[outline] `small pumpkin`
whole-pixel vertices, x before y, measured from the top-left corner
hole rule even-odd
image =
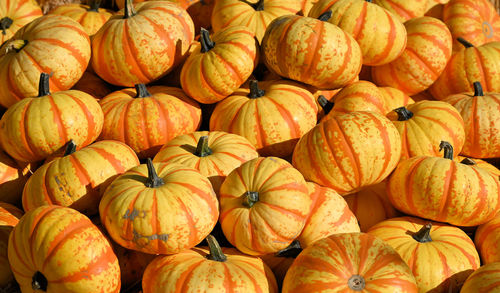
[[[43,15],[42,11],[40,7],[35,1],[29,0],[19,0],[15,1],[2,1],[0,4],[0,45],[11,38],[18,30],[35,19]]]
[[[422,17],[427,9],[427,5],[429,0],[415,0],[411,1],[401,0],[373,0],[373,4],[374,3],[386,9],[392,13],[403,23],[414,18]]]
[[[392,87],[378,87],[378,88],[381,92],[386,104],[386,109],[389,109],[389,111],[385,113],[387,115],[391,111],[397,108],[407,106],[407,105],[415,103],[414,99],[406,94],[400,90]]]
[[[487,264],[496,262],[500,262],[500,251],[498,248],[498,244],[500,240],[500,217],[497,215],[491,220],[483,224],[478,226],[474,238],[474,242],[480,254],[481,258],[483,264]]]
[[[497,292],[500,285],[500,262],[496,262],[494,263],[486,264],[482,266],[472,273],[466,280],[461,289],[460,293],[466,293],[489,292],[493,293]]]

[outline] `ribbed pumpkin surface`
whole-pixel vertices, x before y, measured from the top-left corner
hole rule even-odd
[[[66,5],[62,5],[50,11],[50,14],[54,14],[67,16],[80,23],[89,36],[94,35],[104,24],[113,14],[113,11],[105,9],[99,8],[93,8],[96,10],[91,10],[91,6],[80,4],[68,4]]]
[[[24,0],[8,1],[9,0],[0,2],[0,21],[5,23],[5,24],[9,23],[8,18],[13,22],[8,25],[4,25],[0,33],[0,44],[1,44],[9,39],[13,36],[15,32],[30,22],[39,17],[42,16],[42,11],[35,1],[28,0]]]
[[[474,242],[481,256],[482,263],[487,264],[495,262],[500,262],[500,250],[498,246],[500,239],[500,217],[497,216],[491,220],[479,226],[477,230],[475,235]]]
[[[403,0],[373,0],[373,4],[374,3],[386,9],[395,15],[403,23],[413,18],[422,17],[426,11],[427,7],[427,2],[429,1],[423,0],[415,0],[411,1]]]
[[[464,284],[460,292],[463,293],[496,293],[500,292],[500,262],[488,264],[482,266],[472,273],[468,278]]]

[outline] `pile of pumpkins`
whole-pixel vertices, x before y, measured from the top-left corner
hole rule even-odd
[[[31,0],[0,0],[0,105],[4,108],[0,123],[0,292],[338,292],[489,292],[500,287],[500,171],[497,167],[500,156],[500,16],[489,0],[251,0],[89,1],[84,4],[65,4]]]

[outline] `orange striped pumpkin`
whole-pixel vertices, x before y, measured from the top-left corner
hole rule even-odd
[[[70,89],[82,76],[88,65],[91,54],[89,37],[80,24],[66,16],[52,15],[45,15],[34,20],[17,31],[15,35],[0,47],[0,105],[7,108],[24,98],[38,95],[39,77],[42,72],[51,74],[50,91],[55,92]]]
[[[238,135],[220,131],[198,131],[182,135],[176,137],[165,144],[154,158],[152,162],[179,163],[191,168],[197,169],[203,175],[209,179],[217,195],[219,192],[220,186],[228,174],[243,163],[259,156],[254,146],[245,138]]]
[[[101,132],[103,125],[103,112],[97,101],[91,96],[83,92],[74,90],[60,91],[53,93],[49,93],[49,74],[43,72],[40,76],[40,84],[38,97],[26,98],[16,103],[9,108],[0,120],[0,136],[4,150],[15,159],[24,162],[33,162],[42,160],[63,149],[67,142],[71,139],[81,148],[95,141]],[[52,78],[50,84],[55,83]]]
[[[426,11],[428,2],[430,0],[414,0],[410,1],[404,0],[373,0],[373,4],[374,3],[386,9],[392,13],[403,23],[411,19],[415,18],[422,17]]]
[[[466,164],[472,165],[476,165],[481,168],[485,169],[489,172],[493,174],[494,176],[498,176],[498,177],[500,181],[500,169],[499,169],[494,165],[487,162],[483,160],[474,158],[470,158],[461,156],[457,156],[455,159],[459,162]]]
[[[318,240],[325,238],[332,234],[361,232],[357,219],[343,198],[331,188],[321,186],[312,182],[307,182],[308,191],[313,202],[311,210],[301,233],[297,239],[300,243],[301,248],[305,248],[311,245]]]
[[[456,40],[459,37],[463,38],[476,45],[479,46],[489,42],[500,41],[500,17],[492,2],[488,0],[476,0],[472,1],[462,0],[455,0],[447,3],[443,8],[443,20],[449,28],[454,39],[453,46],[454,51],[462,50],[463,46]]]
[[[62,5],[50,11],[49,14],[65,15],[71,18],[81,24],[87,34],[90,36],[94,35],[114,13],[113,11],[107,9],[99,8],[99,1],[93,1],[92,5],[76,4],[78,3]]]
[[[14,276],[11,269],[10,264],[8,260],[8,240],[11,232],[14,226],[16,226],[19,220],[22,216],[23,212],[16,207],[8,203],[0,202],[0,288],[9,292],[7,286],[14,284]]]
[[[458,292],[467,277],[480,266],[479,256],[472,241],[465,232],[458,228],[448,225],[431,222],[421,219],[409,217],[403,217],[386,220],[377,224],[368,230],[368,233],[381,239],[394,248],[411,269],[416,280],[420,292]]]
[[[470,275],[465,282],[460,292],[463,293],[493,293],[498,292],[498,288],[500,288],[500,262],[497,262],[484,265],[479,268]]]
[[[440,150],[439,143],[443,140],[450,142],[455,151],[454,153],[458,155],[464,145],[466,137],[463,119],[458,110],[449,104],[441,101],[421,101],[404,107],[397,108],[390,112],[387,116],[394,124],[400,133],[402,142],[402,150],[401,159],[405,159],[416,156],[440,156]]]
[[[482,224],[493,218],[500,208],[500,181],[485,169],[476,166],[453,161],[453,148],[448,142],[441,142],[441,147],[445,149],[444,158],[424,156],[417,156],[400,162],[389,178],[387,190],[389,198],[394,207],[407,214],[441,222],[447,222],[453,225],[470,227]]]
[[[191,43],[194,39],[194,25],[188,13],[178,5],[167,1],[151,1],[139,3],[134,6],[127,0],[127,7],[122,11],[111,17],[92,38],[92,55],[91,66],[100,77],[111,84],[127,87],[131,87],[139,83],[147,84],[164,76],[184,59]]]
[[[452,41],[450,31],[442,21],[431,17],[419,17],[410,20],[404,23],[407,31],[407,44],[403,53],[396,59],[390,63],[384,65],[372,67],[372,80],[379,86],[390,86],[401,90],[408,95],[413,95],[425,90],[431,86],[438,78],[445,68],[447,63],[451,56],[452,50]]]
[[[42,16],[42,11],[39,5],[35,1],[27,0],[18,0],[14,1],[2,1],[0,4],[0,45],[11,38],[18,30],[35,19]]]
[[[343,30],[348,33],[356,40],[360,47],[362,54],[363,65],[377,66],[388,63],[396,59],[405,49],[407,36],[405,27],[394,15],[385,9],[369,1],[361,0],[320,0],[314,5],[309,13],[309,17],[316,18],[327,11],[332,11],[332,17],[327,21],[338,26]]]
[[[269,24],[261,44],[261,52],[263,52],[263,61],[270,70],[283,77],[302,82],[321,89],[335,89],[340,88],[354,81],[361,70],[362,60],[361,50],[354,38],[337,26],[322,20],[295,15],[285,15],[277,18]],[[329,11],[321,17],[327,19]]]
[[[288,270],[283,283],[283,293],[316,292],[334,291],[339,292],[418,292],[417,285],[409,267],[401,258],[396,251],[380,239],[365,233],[344,233],[332,235],[316,242],[301,252]]]
[[[221,248],[214,236],[210,235],[207,238],[208,247],[198,247],[168,256],[159,256],[150,263],[146,269],[142,281],[144,293],[183,292],[190,290],[201,292],[211,291],[223,293],[238,292],[262,292],[277,293],[278,289],[274,275],[264,262],[260,258],[246,255],[233,248]]]
[[[164,144],[177,136],[195,131],[199,128],[201,121],[201,109],[199,104],[184,94],[182,90],[178,88],[161,86],[153,86],[148,88],[143,84],[136,84],[135,89],[127,88],[112,93],[100,100],[99,103],[104,113],[103,129],[99,140],[118,140],[130,146],[141,159],[154,156]]]
[[[100,292],[120,293],[120,271],[118,261],[107,239],[95,225],[85,216],[74,209],[58,206],[42,206],[26,213],[12,231],[8,247],[8,256],[16,280],[19,284],[22,292],[42,291],[47,292],[73,292],[77,293]]]
[[[500,239],[500,216],[497,215],[491,220],[481,225],[477,229],[474,238],[474,242],[480,254],[481,258],[483,264],[487,264],[496,262],[500,262],[500,250],[498,246]]]
[[[378,87],[378,88],[381,92],[386,104],[386,108],[389,111],[385,113],[386,115],[392,111],[393,110],[400,107],[407,106],[407,105],[415,103],[415,101],[409,96],[400,90],[392,87]]]
[[[367,186],[379,183],[387,177],[397,165],[401,154],[401,139],[396,127],[386,118],[381,114],[370,112],[354,112],[334,116],[330,119],[320,123],[300,138],[294,150],[292,160],[293,164],[304,176],[308,180],[333,189],[342,195],[355,192]]]
[[[181,85],[186,94],[201,103],[210,104],[217,102],[227,97],[239,88],[250,76],[258,62],[259,58],[259,52],[255,38],[254,33],[244,26],[232,26],[219,31],[210,38],[209,32],[205,29],[201,29],[200,44],[196,45],[183,65],[180,76]]]
[[[243,253],[254,255],[262,255],[276,252],[287,247],[301,232],[304,226],[311,208],[312,203],[305,180],[302,175],[285,160],[274,157],[259,157],[242,164],[229,174],[221,185],[219,198],[221,211],[220,221],[223,232],[228,241]]]
[[[142,164],[129,170],[114,180],[105,191],[99,205],[99,212],[101,220],[113,240],[125,248],[152,254],[174,254],[193,247],[201,242],[213,230],[219,215],[219,207],[217,198],[209,180],[198,171],[180,164],[172,163],[153,163],[149,157],[146,164]]]
[[[103,191],[114,177],[139,164],[138,158],[130,147],[118,141],[100,141],[74,152],[71,141],[68,146],[66,155],[43,165],[34,172],[28,180],[23,191],[22,204],[25,211],[29,211],[43,205],[57,205],[70,207],[89,215],[96,214]]]
[[[244,137],[253,144],[261,156],[272,156],[285,157],[291,154],[299,138],[317,124],[317,107],[311,93],[302,85],[292,81],[276,80],[259,82],[251,81],[250,89],[242,88],[216,105],[210,119],[210,131],[223,131],[240,135]]]
[[[449,61],[445,69],[429,90],[433,97],[438,100],[445,100],[449,95],[467,92],[473,92],[473,83],[477,81],[481,83],[484,92],[500,92],[500,74],[498,74],[498,68],[500,68],[500,41],[488,43],[476,47],[465,39],[460,39],[460,41],[466,48],[454,54]]]
[[[21,197],[24,186],[29,176],[31,175],[28,167],[24,167],[19,164],[9,156],[2,150],[0,150],[0,202],[3,202],[18,205],[21,201]]]

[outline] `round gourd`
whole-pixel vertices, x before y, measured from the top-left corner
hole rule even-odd
[[[404,0],[373,0],[373,4],[374,3],[386,9],[392,13],[403,23],[411,19],[415,18],[422,17],[426,11],[428,2],[429,0],[414,0],[410,1]]]
[[[50,11],[49,14],[64,15],[69,17],[81,24],[87,34],[90,36],[94,35],[114,13],[113,11],[103,8],[99,8],[100,4],[100,0],[90,0],[90,5],[78,4],[77,3],[71,4],[62,5]]]
[[[18,0],[16,1],[4,1],[0,2],[0,44],[1,44],[8,40],[21,28],[35,19],[42,16],[42,11],[39,5],[35,1],[27,0]]]
[[[400,90],[392,87],[378,87],[378,88],[381,92],[386,105],[386,109],[389,111],[385,113],[386,115],[391,111],[397,108],[409,105],[415,103],[415,101],[409,96]]]
[[[472,293],[483,292],[498,293],[500,286],[500,262],[497,262],[484,265],[479,268],[470,275],[469,276],[463,285],[460,292],[463,293]]]
[[[496,215],[493,219],[481,225],[477,229],[474,238],[474,242],[480,254],[481,258],[483,264],[487,264],[495,262],[500,262],[500,251],[498,247],[498,244],[500,240],[500,217]]]

